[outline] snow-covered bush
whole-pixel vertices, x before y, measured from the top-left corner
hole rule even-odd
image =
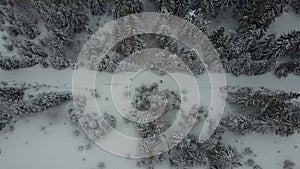
[[[91,140],[97,140],[105,137],[116,125],[116,121],[115,117],[106,113],[102,114],[104,115],[100,115],[97,113],[87,113],[89,114],[85,114],[80,120],[81,125],[86,132],[88,136],[89,136]]]
[[[295,163],[289,160],[285,160],[284,163],[283,169],[293,169],[295,167]]]
[[[148,123],[137,123],[135,124],[135,128],[139,134],[142,138],[155,137],[160,135],[167,127],[167,122],[164,122],[158,119],[159,120],[155,120]]]
[[[227,169],[232,169],[241,166],[241,155],[232,147],[228,145],[225,145],[221,143],[218,143],[208,154],[210,162],[210,166],[212,166],[216,168]]]

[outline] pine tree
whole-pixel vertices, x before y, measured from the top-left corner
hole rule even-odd
[[[150,0],[155,2],[154,3],[154,4],[157,9],[158,12],[166,12],[173,13],[173,12],[175,8],[175,0]]]
[[[104,3],[107,3],[103,1],[105,0],[89,0],[89,7],[92,14],[93,15],[103,15],[106,11],[106,4]]]
[[[257,59],[262,60],[260,59],[269,60],[273,60],[278,58],[287,54],[295,54],[300,48],[300,31],[290,31],[292,32],[282,34],[280,37],[275,39],[275,35],[270,35],[265,39],[256,43],[252,48],[251,51],[253,53],[253,57],[256,61]]]
[[[241,33],[244,33],[253,30],[258,30],[259,32],[259,37],[262,37],[265,33],[270,24],[274,22],[275,18],[279,16],[283,13],[283,9],[287,4],[287,0],[260,0],[255,3],[254,10],[252,6],[249,6],[248,10],[244,13],[242,18],[239,20],[241,27],[237,30]]]
[[[261,60],[270,59],[270,57],[266,57],[266,55],[268,55],[270,51],[268,49],[272,48],[274,45],[275,40],[276,36],[275,34],[270,34],[272,35],[269,35],[265,38],[259,41],[257,41],[253,44],[251,46],[249,50],[249,51],[251,54],[251,58],[254,60]]]
[[[300,14],[300,2],[297,0],[290,0],[289,4],[292,9],[296,14]]]
[[[188,50],[184,48],[182,48],[179,52],[178,57],[186,64],[187,64],[190,69],[195,75],[199,75],[205,72],[205,67],[201,60],[193,50]]]
[[[25,93],[25,89],[24,88],[8,87],[0,87],[0,100],[3,101],[9,101],[22,100]]]
[[[165,49],[173,53],[176,53],[177,51],[178,44],[176,39],[175,39],[170,36],[171,34],[171,29],[169,25],[170,23],[170,13],[169,13],[165,10],[163,10],[164,15],[161,16],[161,19],[160,24],[158,29],[158,33],[156,36],[157,44],[158,44],[160,48]]]
[[[227,87],[225,89],[228,95],[227,102],[236,105],[241,106],[248,113],[242,113],[235,116],[230,116],[223,121],[222,125],[234,132],[242,134],[251,132],[266,133],[274,133],[281,136],[289,136],[300,130],[299,120],[300,122],[300,116],[299,112],[300,108],[300,104],[294,100],[300,97],[300,93],[286,92],[273,90],[262,88],[258,89],[254,89],[249,87]]]
[[[232,2],[232,0],[205,0],[201,1],[197,0],[192,0],[190,7],[193,10],[199,9],[203,15],[204,15],[206,19],[213,19],[217,17],[221,12],[230,6],[231,6]]]
[[[294,59],[296,60],[292,60],[281,64],[277,66],[274,72],[275,75],[279,78],[283,77],[287,77],[289,73],[293,73],[297,75],[300,75],[300,60],[298,59]]]
[[[275,63],[270,62],[267,60],[261,60],[259,61],[251,60],[251,57],[249,53],[243,53],[239,58],[235,58],[224,63],[224,68],[226,72],[231,73],[236,76],[243,75],[249,75],[247,76],[256,75],[260,75],[265,73],[273,69],[275,64]]]
[[[185,17],[189,9],[190,4],[190,0],[175,0],[175,7],[173,11],[174,11],[173,14],[174,15],[178,16],[179,17]]]
[[[131,15],[130,17],[129,15],[127,20],[123,20],[121,24],[117,25],[115,32],[116,39],[117,41],[121,40],[118,44],[116,48],[117,52],[125,57],[129,56],[129,55],[141,50],[145,47],[144,42],[140,35],[135,35],[139,32],[141,32],[141,30],[140,21],[138,17]]]
[[[122,1],[116,0],[113,2],[112,9],[114,18],[117,19],[121,17],[123,17],[127,15],[138,13],[142,12],[144,9],[144,5],[142,1],[138,0],[126,0]]]
[[[220,28],[214,31],[208,36],[210,40],[216,49],[219,51],[222,49],[220,48],[224,48],[224,44],[225,44],[228,38],[225,34],[225,28],[223,27]]]
[[[237,150],[232,147],[228,145],[223,144],[219,142],[215,147],[215,148],[210,151],[209,154],[210,166],[213,167],[217,168],[232,169],[241,166],[241,156],[237,151]]]
[[[250,0],[244,1],[236,0],[232,0],[231,2],[231,6],[234,14],[234,18],[238,20],[240,20],[243,16],[244,15],[247,13],[248,13],[249,9],[254,9],[256,4],[257,0]]]

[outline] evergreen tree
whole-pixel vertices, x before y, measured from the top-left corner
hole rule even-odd
[[[225,34],[225,28],[223,27],[220,28],[214,31],[208,36],[210,40],[216,49],[219,51],[222,49],[220,48],[224,48],[224,44],[225,44],[228,38]]]
[[[240,20],[243,16],[244,15],[250,10],[248,9],[254,9],[256,4],[257,0],[249,0],[245,1],[237,0],[232,0],[231,3],[231,5],[234,15],[233,17],[238,20]]]
[[[113,15],[115,19],[126,16],[127,15],[138,13],[142,12],[144,9],[144,5],[142,1],[138,0],[125,0],[123,1],[115,0],[112,5],[112,9],[111,10],[113,11]]]
[[[158,44],[160,48],[166,49],[173,53],[176,53],[177,51],[178,44],[177,40],[169,36],[170,34],[171,36],[171,29],[169,25],[170,23],[169,13],[164,13],[166,14],[161,17],[161,23],[159,28],[158,29],[158,33],[160,33],[156,35],[157,44]]]
[[[252,48],[251,51],[253,53],[253,57],[255,60],[260,59],[274,60],[275,59],[286,54],[295,54],[300,48],[300,31],[290,31],[292,32],[282,34],[279,38],[275,39],[275,35],[271,35],[269,36],[265,39],[256,43]]]
[[[224,64],[224,68],[226,72],[231,73],[236,76],[243,75],[249,75],[247,76],[256,75],[260,75],[265,73],[273,69],[275,63],[269,62],[268,60],[264,60],[256,61],[251,59],[251,55],[248,53],[244,53],[238,58],[233,59],[228,61]]]
[[[106,4],[104,3],[107,3],[103,1],[105,0],[89,0],[89,7],[92,14],[93,15],[103,15],[106,11]]]
[[[193,50],[188,50],[184,48],[182,48],[179,52],[178,57],[186,64],[187,64],[190,69],[195,75],[199,75],[205,72],[205,67],[201,60]]]
[[[292,60],[281,64],[277,66],[274,72],[275,75],[279,78],[283,77],[287,77],[289,73],[293,73],[297,75],[300,75],[300,60],[298,59],[294,59],[296,60]]]
[[[8,87],[0,87],[0,100],[3,101],[11,101],[22,100],[25,93],[25,89],[24,88]]]
[[[270,59],[270,57],[266,57],[266,55],[268,55],[270,51],[266,49],[268,49],[273,48],[271,47],[275,45],[274,44],[276,36],[275,34],[270,34],[272,35],[269,35],[263,39],[252,44],[249,50],[249,51],[251,54],[251,58],[254,60],[261,60]]]
[[[253,30],[258,30],[259,32],[259,37],[262,37],[265,33],[267,29],[270,25],[275,19],[277,17],[283,13],[283,9],[287,4],[287,0],[260,0],[255,3],[254,10],[252,6],[249,6],[248,10],[244,13],[242,18],[239,20],[241,27],[237,30],[241,33],[244,33]]]
[[[173,12],[175,8],[175,0],[150,0],[155,2],[154,3],[154,4],[157,9],[158,12],[164,12],[173,13]]]
[[[300,14],[300,1],[296,0],[290,0],[289,4],[292,9],[296,14]]]
[[[173,11],[173,15],[175,15],[179,17],[185,17],[188,11],[189,11],[190,1],[191,0],[175,0],[175,7]]]
[[[257,132],[264,133],[274,133],[278,135],[285,136],[289,136],[300,130],[299,120],[300,122],[300,116],[299,112],[300,108],[300,104],[292,100],[299,98],[300,94],[298,93],[278,91],[273,91],[269,89],[262,88],[258,89],[254,89],[249,87],[228,87],[224,89],[227,91],[228,97],[226,98],[227,102],[233,104],[238,105],[245,109],[244,111],[247,112],[240,115],[227,117],[222,124],[223,125],[232,131],[239,133]]]
[[[237,151],[237,150],[232,147],[228,145],[223,144],[219,142],[215,147],[214,149],[213,149],[209,152],[210,166],[215,168],[228,169],[232,169],[241,166],[241,156]]]
[[[212,19],[217,17],[222,11],[232,5],[232,0],[201,0],[203,1],[195,0],[190,0],[192,1],[190,7],[190,9],[195,10],[199,9],[203,15],[204,15],[206,19]]]

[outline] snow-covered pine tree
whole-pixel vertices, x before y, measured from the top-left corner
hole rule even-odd
[[[251,8],[253,9],[255,8],[256,2],[259,2],[256,0],[249,0],[245,1],[237,0],[231,0],[230,7],[232,8],[234,15],[233,17],[238,20],[240,20],[246,12],[247,13]]]
[[[48,60],[49,60],[49,62],[52,66],[55,69],[62,70],[67,68],[71,65],[70,64],[67,59],[64,58],[60,56],[50,56]]]
[[[300,76],[300,61],[299,59],[295,59],[284,63],[279,64],[276,68],[274,72],[275,75],[279,78],[283,77],[287,77],[289,73],[294,73],[296,75]]]
[[[296,14],[300,14],[300,1],[298,0],[290,0],[289,4],[292,9]]]
[[[121,17],[123,17],[127,15],[138,13],[142,12],[144,9],[144,5],[142,1],[140,0],[123,0],[125,1],[114,0],[114,1],[111,6],[112,7],[111,11],[112,10],[114,18],[117,19]]]
[[[40,45],[39,47],[39,45],[27,40],[24,40],[24,43],[20,44],[18,47],[19,51],[19,55],[22,57],[26,56],[28,57],[40,59],[41,58],[47,58],[48,56],[48,55]]]
[[[31,100],[30,101],[31,103],[40,107],[41,107],[42,110],[45,110],[51,107],[57,106],[63,102],[68,101],[72,99],[72,93],[70,92],[42,92],[44,93],[40,93]]]
[[[173,11],[173,15],[175,15],[179,17],[185,17],[187,13],[189,10],[190,4],[190,0],[175,0],[175,7]]]
[[[103,0],[89,0],[88,2],[90,10],[93,16],[94,15],[103,15],[106,11],[107,5],[105,1]]]
[[[209,35],[208,37],[214,46],[218,51],[222,50],[224,47],[224,42],[225,44],[228,38],[229,37],[225,35],[225,29],[226,28],[222,27],[220,28],[219,28],[214,31],[210,34]]]
[[[226,145],[220,142],[218,142],[218,143],[208,154],[210,165],[211,167],[223,169],[232,169],[237,167],[242,166],[241,161],[242,156],[238,153],[236,149],[235,149],[229,145]]]
[[[171,52],[174,53],[178,52],[177,51],[178,44],[177,40],[173,38],[170,36],[168,35],[171,35],[171,29],[169,25],[170,24],[169,12],[168,14],[165,8],[162,12],[166,15],[164,15],[161,18],[161,23],[159,28],[158,29],[158,33],[160,33],[156,35],[157,44],[158,44],[160,48],[166,49]]]
[[[267,50],[273,47],[275,42],[276,36],[275,34],[273,34],[266,36],[264,39],[257,41],[254,42],[249,49],[249,51],[251,54],[251,58],[254,60],[267,60],[271,59],[270,57],[266,57],[269,53],[271,51]]]
[[[276,38],[275,39],[275,35],[270,35],[261,41],[256,42],[251,48],[250,51],[253,55],[253,59],[258,60],[273,60],[277,59],[277,58],[287,54],[292,55],[297,53],[295,52],[299,52],[300,46],[300,31],[290,31],[292,32],[282,34],[280,37]]]
[[[258,38],[261,38],[265,33],[270,24],[274,22],[275,18],[279,16],[283,13],[283,9],[287,4],[287,0],[260,0],[256,2],[255,3],[255,7],[249,6],[248,10],[244,13],[242,18],[240,20],[240,26],[238,30],[238,32],[242,33],[248,32],[254,30],[258,30],[259,32]]]
[[[295,100],[300,97],[300,93],[277,91],[279,90],[272,90],[263,88],[257,89],[252,88],[248,87],[226,87],[225,89],[227,92],[228,96],[226,99],[227,102],[236,105],[241,106],[246,113],[240,113],[235,116],[231,116],[225,119],[222,125],[231,130],[238,133],[258,132],[261,133],[273,133],[278,135],[285,136],[291,135],[300,130],[300,113],[299,115],[300,108],[300,104]]]
[[[0,101],[9,101],[22,100],[25,93],[25,88],[9,87],[0,87]]]
[[[204,15],[206,19],[213,19],[217,17],[222,11],[230,6],[232,6],[232,0],[201,0],[203,1],[195,0],[191,0],[190,10],[200,10],[203,15]]]
[[[150,0],[153,1],[154,4],[158,12],[166,12],[166,11],[170,13],[174,13],[173,12],[175,8],[175,0]]]
[[[2,11],[0,7],[0,28],[4,23],[5,25],[5,18],[4,20],[5,15],[3,11]]]
[[[137,16],[131,15],[126,19],[129,19],[125,21],[125,20],[115,28],[115,35],[117,40],[122,40],[117,44],[116,51],[121,55],[123,55],[122,59],[136,52],[141,50],[145,47],[144,42],[140,35],[135,35],[136,33],[141,32],[140,20]],[[124,37],[125,37],[129,35],[134,35],[129,37],[124,39]]]
[[[205,72],[205,67],[201,60],[193,50],[188,50],[184,48],[182,48],[179,52],[178,56],[190,69],[195,75],[199,75]]]
[[[15,56],[9,57],[4,57],[0,58],[0,69],[5,70],[12,70],[16,69],[25,68],[31,67],[38,64],[39,62],[36,58],[28,57],[23,57],[21,58],[14,55]]]
[[[182,168],[197,167],[201,166],[206,165],[208,164],[209,160],[207,156],[207,150],[204,148],[202,146],[198,141],[198,137],[197,139],[196,136],[192,135],[189,134],[189,135],[182,139],[183,140],[169,151],[169,161],[171,166],[178,168]]]

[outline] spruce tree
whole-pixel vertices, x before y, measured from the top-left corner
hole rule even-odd
[[[123,1],[115,0],[111,6],[112,6],[113,15],[115,19],[126,16],[127,15],[138,13],[142,12],[144,9],[144,5],[142,1],[138,0],[125,0]]]
[[[298,0],[290,0],[289,4],[293,11],[294,12],[297,14],[300,14],[300,1]]]
[[[190,0],[175,0],[175,7],[173,11],[173,15],[175,15],[179,17],[183,17],[187,14],[188,10],[189,12]]]
[[[258,38],[263,36],[270,25],[270,24],[274,22],[275,18],[279,16],[283,13],[283,9],[287,4],[287,0],[260,0],[255,3],[254,10],[252,6],[249,6],[248,10],[244,13],[242,18],[240,20],[240,28],[237,30],[241,33],[244,33],[253,30],[258,30],[259,32]]]
[[[283,77],[287,77],[289,73],[294,73],[294,74],[299,76],[300,74],[300,61],[299,59],[295,59],[284,63],[279,64],[276,68],[274,72],[275,75],[279,78]]]
[[[243,108],[244,111],[237,114],[224,119],[225,121],[221,124],[232,131],[239,133],[257,132],[262,133],[272,133],[283,136],[288,136],[293,134],[298,131],[299,131],[300,127],[299,123],[300,119],[300,104],[294,100],[299,98],[300,94],[295,92],[285,92],[277,90],[273,90],[262,88],[258,89],[247,87],[230,87],[232,86],[222,89],[227,91],[228,97],[225,99],[228,103],[240,106],[239,108]]]
[[[92,15],[103,15],[106,11],[106,4],[107,6],[106,2],[103,1],[105,0],[89,0],[88,5],[89,3],[90,12],[91,10]]]

